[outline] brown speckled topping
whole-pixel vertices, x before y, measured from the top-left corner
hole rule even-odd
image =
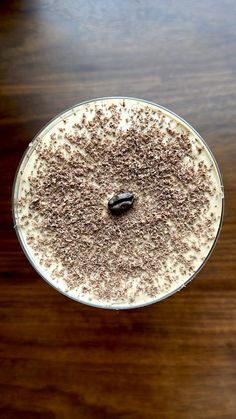
[[[165,292],[183,275],[190,275],[194,270],[194,262],[200,249],[199,242],[206,244],[214,239],[214,224],[216,218],[213,212],[209,213],[211,197],[217,192],[210,177],[211,168],[201,160],[201,148],[199,143],[194,151],[193,140],[176,124],[166,123],[165,116],[147,107],[128,110],[123,106],[110,105],[106,107],[97,105],[95,114],[83,113],[69,130],[67,121],[63,119],[63,126],[54,130],[48,143],[38,142],[37,159],[24,196],[19,202],[22,211],[21,224],[27,231],[27,241],[40,259],[41,266],[48,267],[59,263],[60,268],[53,269],[53,277],[65,279],[68,291],[79,287],[81,298],[92,298],[107,302],[133,302],[140,296],[155,298],[160,293]],[[133,208],[118,216],[113,216],[107,208],[108,201],[112,196],[127,191],[133,192],[135,199]]]

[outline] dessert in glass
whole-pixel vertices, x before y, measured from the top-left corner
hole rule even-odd
[[[51,285],[65,295],[79,302],[98,307],[117,309],[135,308],[162,300],[184,287],[199,271],[209,256],[218,238],[223,216],[223,186],[219,168],[211,151],[199,134],[183,119],[161,106],[144,100],[124,97],[110,97],[91,100],[77,105],[63,112],[47,124],[35,137],[26,150],[16,174],[13,190],[13,215],[16,231],[23,250],[36,271]]]

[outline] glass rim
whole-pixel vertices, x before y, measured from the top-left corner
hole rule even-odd
[[[224,189],[222,176],[216,158],[208,145],[196,129],[191,126],[187,121],[172,111],[165,107],[154,102],[139,98],[124,96],[109,96],[105,97],[100,97],[80,102],[64,110],[48,121],[35,135],[28,145],[21,158],[16,171],[12,187],[11,208],[15,231],[21,247],[30,264],[43,280],[53,288],[68,298],[85,305],[93,307],[114,310],[122,310],[140,308],[151,305],[166,299],[179,291],[189,284],[197,275],[210,257],[214,249],[219,237],[223,222],[224,212]],[[108,304],[86,301],[71,295],[58,287],[45,277],[36,264],[35,260],[31,256],[28,250],[29,246],[24,241],[17,223],[17,213],[16,196],[18,179],[23,163],[28,161],[27,157],[30,156],[34,148],[33,147],[42,133],[54,123],[59,118],[78,107],[91,103],[107,100],[127,100],[125,99],[141,102],[158,108],[165,113],[169,114],[178,120],[197,136],[201,140],[213,161],[218,175],[220,184],[222,197],[221,206],[221,214],[218,229],[214,240],[205,258],[196,271],[185,281],[176,288],[165,294],[150,300],[150,301],[132,304],[127,303],[118,305]]]

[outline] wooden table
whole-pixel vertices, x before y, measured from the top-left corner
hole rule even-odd
[[[135,419],[236,419],[236,283],[235,266],[236,200],[235,143],[236,119],[236,4],[234,0],[177,1],[87,0],[49,0],[15,1],[1,1],[0,119],[1,137],[1,236],[2,248],[0,270],[1,274],[0,335],[0,418],[9,419],[96,419],[112,418]],[[213,255],[197,278],[184,290],[168,300],[146,308],[121,312],[113,312],[86,307],[65,298],[41,280],[31,267],[20,249],[12,224],[10,199],[14,173],[23,152],[34,135],[53,116],[64,109],[83,100],[110,95],[121,95],[145,98],[166,106],[185,118],[202,134],[214,152],[222,171],[226,193],[226,205],[223,231]]]

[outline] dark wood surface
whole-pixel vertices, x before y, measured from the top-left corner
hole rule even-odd
[[[111,418],[134,419],[236,419],[236,277],[235,268],[236,246],[235,236],[236,230],[236,177],[235,168],[236,146],[236,0],[174,1],[57,0],[5,1],[0,3],[1,17],[0,59],[1,200],[0,371],[0,418],[9,419],[98,419]],[[63,297],[38,277],[22,253],[13,229],[10,209],[10,197],[14,173],[23,152],[34,135],[55,114],[80,101],[108,95],[123,95],[145,98],[166,106],[185,118],[202,134],[214,152],[222,171],[226,193],[226,205],[224,223],[221,236],[213,255],[196,279],[184,290],[168,300],[146,308],[121,312],[113,312],[86,307]]]

